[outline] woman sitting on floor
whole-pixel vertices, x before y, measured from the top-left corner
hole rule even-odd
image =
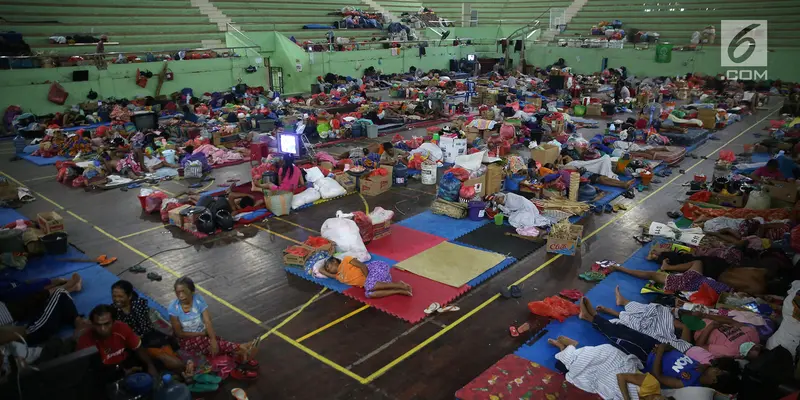
[[[115,320],[126,323],[141,339],[143,346],[151,358],[158,360],[169,370],[178,373],[184,372],[185,366],[175,352],[177,348],[177,340],[168,333],[156,330],[150,317],[150,308],[145,299],[140,298],[130,282],[121,279],[112,285],[112,306],[115,312]]]
[[[182,349],[190,353],[199,354],[212,357],[221,354],[229,355],[245,361],[251,360],[257,350],[259,339],[255,339],[252,343],[238,344],[224,340],[216,335],[211,319],[207,304],[202,296],[195,293],[195,284],[189,277],[181,277],[176,280],[174,287],[177,299],[171,302],[168,309],[172,326]]]
[[[302,192],[305,188],[305,182],[302,170],[294,164],[294,160],[292,154],[284,154],[278,164],[277,173],[278,185],[268,182],[262,182],[254,179],[252,182],[252,190],[256,191],[260,189],[266,189],[276,191],[289,191],[296,194]]]
[[[412,296],[412,290],[411,286],[401,281],[397,283],[392,282],[392,278],[390,272],[391,267],[388,263],[380,261],[372,261],[365,264],[351,256],[347,256],[340,260],[334,257],[328,258],[319,272],[327,277],[335,279],[345,284],[360,287],[364,287],[366,296],[370,298],[379,298],[397,294],[408,296]]]

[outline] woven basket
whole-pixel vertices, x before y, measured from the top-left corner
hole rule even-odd
[[[433,203],[431,207],[431,211],[435,214],[445,215],[457,219],[462,219],[466,217],[468,211],[468,207],[466,203],[450,202],[442,199],[438,197]]]

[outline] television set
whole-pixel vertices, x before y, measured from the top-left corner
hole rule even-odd
[[[280,153],[291,154],[297,157],[301,156],[302,147],[301,146],[300,136],[296,133],[292,132],[283,132],[278,134],[278,149]]]
[[[467,55],[467,61],[471,61],[472,62],[476,61],[476,55],[474,54],[471,54]]]

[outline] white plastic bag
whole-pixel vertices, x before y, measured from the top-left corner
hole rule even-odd
[[[382,207],[376,207],[369,215],[371,221],[373,225],[382,223],[393,218],[394,212],[390,210],[383,209]]]
[[[313,167],[309,169],[305,169],[306,175],[305,179],[309,182],[313,183],[320,179],[324,178],[324,176],[321,171],[318,167]]]
[[[319,191],[322,198],[327,199],[333,198],[344,195],[348,192],[337,182],[331,178],[325,177],[314,182],[314,187]]]
[[[362,262],[370,261],[371,257],[362,241],[358,226],[353,220],[345,218],[336,217],[328,219],[325,221],[320,229],[321,236],[335,243],[337,252],[342,252],[346,256],[351,256]]]
[[[296,209],[302,206],[313,202],[320,199],[321,195],[319,191],[315,188],[309,188],[299,194],[295,194],[292,199],[291,205],[292,209]]]
[[[455,158],[455,167],[461,167],[471,172],[476,170],[480,168],[482,164],[481,164],[485,151],[481,151],[473,154],[460,155]]]
[[[765,192],[761,191],[754,191],[749,194],[749,197],[745,208],[750,209],[758,210],[769,209],[771,206],[771,200],[769,194]]]

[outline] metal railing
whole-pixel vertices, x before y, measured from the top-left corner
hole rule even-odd
[[[23,69],[80,66],[95,66],[99,67],[103,64],[114,63],[122,55],[126,60],[130,56],[136,56],[141,60],[136,62],[145,62],[149,54],[153,56],[155,62],[163,61],[166,54],[173,60],[177,60],[172,57],[182,52],[186,55],[182,61],[192,61],[192,54],[200,53],[213,55],[209,58],[223,58],[240,57],[236,50],[260,48],[256,46],[243,46],[237,47],[193,48],[147,51],[114,52],[70,54],[38,54],[19,56],[0,56],[0,69]],[[208,59],[208,56],[200,59]]]
[[[261,46],[246,34],[230,23],[226,23],[226,30],[234,35],[237,39],[241,41],[248,46],[253,46],[259,50],[252,50],[248,48],[247,52],[253,52],[255,57],[260,56]],[[273,27],[274,30],[274,24]]]

